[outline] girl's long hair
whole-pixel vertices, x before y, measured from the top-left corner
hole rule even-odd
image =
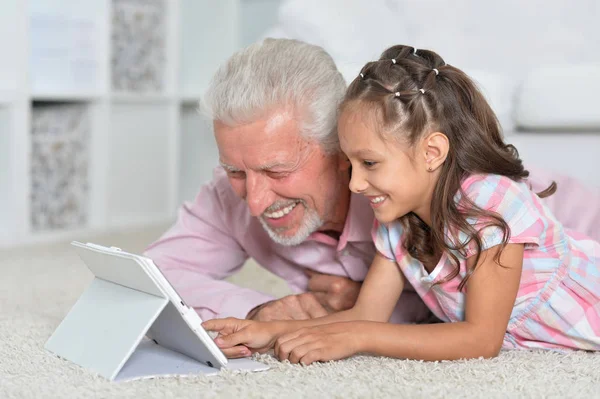
[[[436,131],[444,133],[449,139],[449,151],[436,184],[431,205],[431,229],[412,212],[400,218],[405,230],[403,242],[404,249],[413,257],[426,264],[435,263],[442,252],[447,252],[456,268],[441,283],[451,280],[460,273],[459,261],[453,251],[457,251],[461,256],[467,257],[467,245],[476,244],[475,265],[479,264],[482,248],[481,229],[495,225],[503,231],[503,241],[494,261],[499,262],[500,255],[510,237],[510,228],[500,215],[480,208],[467,198],[461,187],[462,180],[473,174],[493,174],[505,176],[517,181],[527,178],[530,174],[524,167],[514,146],[504,143],[499,123],[492,109],[471,79],[459,69],[446,64],[442,58],[433,51],[416,49],[410,46],[396,45],[384,51],[378,61],[366,63],[359,75],[351,84],[341,105],[342,110],[350,104],[360,104],[375,109],[380,117],[383,131],[392,133],[412,146],[426,133]],[[557,185],[553,182],[547,189],[537,195],[542,198],[555,193]],[[459,286],[461,291],[474,271],[475,266],[469,270]],[[486,221],[483,225],[473,226],[468,221],[469,217]],[[467,235],[467,240],[460,241],[458,236],[461,231]],[[460,194],[461,201],[455,201],[456,194]],[[445,227],[451,236],[445,237]]]

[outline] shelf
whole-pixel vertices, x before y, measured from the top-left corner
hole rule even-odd
[[[108,137],[108,152],[107,213],[106,218],[110,227],[146,219],[167,218],[170,213],[170,194],[169,189],[171,184],[169,151],[170,139],[170,109],[160,104],[116,104],[112,107],[111,128]]]
[[[31,100],[35,102],[58,102],[62,103],[87,102],[97,101],[104,98],[106,96],[104,94],[97,92],[47,92],[43,93],[40,92],[36,93],[32,93]]]
[[[196,105],[201,101],[202,97],[202,95],[181,95],[179,99],[182,104],[187,105]]]
[[[218,66],[239,47],[240,14],[250,2],[246,0],[98,0],[90,2],[75,0],[6,1],[0,8],[0,51],[12,55],[0,64],[0,194],[0,247],[78,238],[92,231],[100,232],[172,221],[181,198],[193,197],[202,183],[210,179],[219,159],[210,123],[199,113],[198,107],[210,79]],[[258,0],[256,7],[278,0]],[[262,12],[256,8],[250,19]]]
[[[28,62],[30,74],[30,86],[33,93],[40,93],[42,97],[48,97],[46,93],[65,97],[72,93],[96,93],[105,83],[103,78],[106,67],[102,59],[105,31],[102,21],[107,12],[107,3],[103,1],[83,2],[79,0],[45,0],[28,2],[29,52]]]
[[[11,135],[11,112],[5,108],[0,108],[0,193],[9,193],[13,192],[12,186],[11,151],[12,146]],[[0,195],[0,237],[10,234],[14,222],[11,217],[12,213],[12,197],[8,195]]]
[[[27,6],[25,1],[2,1],[0,7],[0,52],[3,56],[0,65],[0,106],[10,105],[20,93],[18,92],[27,90],[24,86],[26,82],[26,65],[27,46],[22,42],[22,37],[26,35],[26,23],[27,19],[26,12]]]
[[[113,90],[137,93],[160,93],[166,89],[167,60],[167,21],[168,5],[165,0],[147,0],[143,1],[129,0],[112,0],[111,31],[111,86]]]
[[[30,218],[32,232],[62,230],[86,227],[89,219],[89,196],[90,188],[89,175],[91,126],[89,108],[83,104],[44,104],[33,105],[31,113]]]
[[[238,47],[240,11],[240,0],[197,0],[189,1],[181,1],[180,36],[180,51],[181,59],[179,71],[179,89],[185,93],[201,93],[208,83],[210,79],[222,62],[228,58]],[[210,53],[210,57],[205,56]]]
[[[218,164],[218,149],[213,135],[212,122],[200,114],[195,105],[182,105],[180,109],[180,127],[181,131],[180,135],[179,156],[179,189],[178,204],[185,200],[193,200],[202,184],[208,181],[212,178],[213,170]]]
[[[14,102],[15,98],[15,94],[13,91],[9,90],[0,90],[0,106],[6,106],[10,105]]]
[[[160,94],[140,93],[116,92],[110,93],[110,99],[115,102],[122,103],[165,103],[171,101],[175,99],[175,95]]]

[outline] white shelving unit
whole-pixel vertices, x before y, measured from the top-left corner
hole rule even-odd
[[[0,65],[0,247],[75,238],[86,233],[172,221],[181,200],[193,198],[199,186],[211,177],[218,158],[211,125],[197,113],[198,102],[217,66],[240,46],[249,43],[261,33],[260,24],[272,22],[279,0],[21,0],[3,2],[0,6],[0,51],[6,55]]]

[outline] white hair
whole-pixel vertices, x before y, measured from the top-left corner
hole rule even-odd
[[[301,133],[309,140],[317,140],[328,154],[339,151],[339,143],[337,135],[337,113],[346,89],[346,84],[330,55],[321,47],[290,39],[273,39],[269,38],[246,47],[235,53],[216,72],[205,95],[201,109],[210,118],[231,126],[235,126],[252,122],[281,107],[291,105],[302,117],[300,121]]]

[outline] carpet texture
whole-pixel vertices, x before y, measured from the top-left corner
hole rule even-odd
[[[0,398],[136,398],[259,397],[263,398],[330,397],[407,397],[446,398],[450,397],[523,398],[600,398],[600,355],[580,352],[567,354],[544,352],[502,352],[497,359],[448,362],[423,362],[361,356],[338,362],[332,362],[304,367],[280,362],[267,355],[259,356],[260,360],[269,364],[272,370],[259,373],[234,374],[226,371],[215,377],[201,376],[144,380],[125,383],[111,383],[75,365],[54,356],[43,349],[44,344],[93,277],[67,243],[5,250],[0,255]],[[100,244],[117,246],[127,251],[139,252],[163,231],[164,225],[153,229],[80,239]],[[278,295],[286,295],[289,291],[281,281],[249,262],[242,272],[230,280],[242,285]]]

